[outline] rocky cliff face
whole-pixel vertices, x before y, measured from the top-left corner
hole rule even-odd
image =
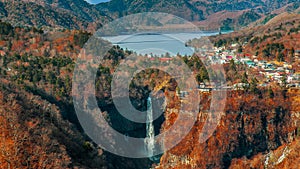
[[[202,132],[203,125],[207,115],[203,109],[194,127],[181,143],[163,155],[160,164],[156,168],[161,169],[200,168],[229,168],[230,166],[233,168],[244,166],[236,164],[245,163],[245,166],[251,166],[251,162],[247,159],[257,158],[262,156],[267,157],[266,153],[272,154],[272,150],[281,151],[276,149],[281,146],[291,143],[297,139],[297,127],[299,127],[299,111],[294,111],[289,100],[279,96],[273,99],[260,99],[252,95],[241,95],[231,94],[227,101],[227,107],[216,130],[210,138],[203,143],[199,143],[199,137]],[[177,119],[166,117],[165,128],[173,123]],[[258,163],[255,168],[264,168],[264,163]],[[176,114],[173,108],[168,114]],[[287,155],[288,150],[285,152]]]
[[[237,159],[233,159],[230,168],[238,168],[236,169],[245,168],[264,168],[269,169],[267,168],[293,169],[298,169],[299,167],[300,156],[299,151],[300,145],[300,141],[299,136],[296,140],[290,143],[282,145],[277,149],[266,154],[261,153],[257,155],[250,159],[245,158]]]

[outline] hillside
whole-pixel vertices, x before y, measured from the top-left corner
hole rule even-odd
[[[254,0],[250,1],[242,0],[237,1],[223,0],[214,1],[198,0],[177,0],[173,1],[165,0],[152,0],[148,1],[142,0],[113,0],[109,2],[92,5],[83,0],[18,0],[10,1],[4,0],[0,2],[0,19],[9,22],[15,26],[31,26],[48,28],[71,29],[94,31],[113,18],[118,18],[127,15],[142,12],[161,12],[173,14],[193,22],[203,29],[219,29],[220,26],[224,29],[236,29],[247,25],[260,19],[270,13],[284,11],[294,11],[300,3],[296,0],[273,1],[269,0]]]
[[[15,0],[13,1],[8,1],[0,2],[0,19],[4,21],[10,22],[13,26],[34,26],[40,28],[72,29],[95,30],[110,19],[105,14],[83,0]]]
[[[138,0],[113,0],[106,3],[98,4],[99,9],[106,11],[107,13],[114,14],[112,17],[118,17],[139,12],[163,12],[173,14],[193,22],[206,29],[217,29],[221,26],[228,27],[228,25],[232,28],[238,28],[246,25],[259,19],[265,15],[288,5],[289,6],[295,4],[299,5],[299,2],[296,0],[283,0],[285,1],[278,0],[274,1],[268,0],[254,0],[250,1],[242,0],[238,1],[224,0],[213,1],[199,0],[177,0],[173,1],[163,0],[152,0],[148,1]]]
[[[185,10],[186,14],[181,16],[195,21],[198,19],[195,15],[193,19],[189,14],[199,15],[201,20],[214,13],[219,12],[224,10],[228,11],[232,11],[252,9],[257,9],[258,12],[263,13],[267,13],[293,2],[298,2],[294,0],[286,0],[282,1],[280,0],[272,1],[268,0],[264,1],[260,0],[254,0],[250,1],[242,0],[233,2],[229,0],[217,0],[213,1],[199,0],[176,0],[171,2],[167,0],[161,0],[163,1],[155,0],[146,1],[140,0],[111,0],[113,1],[97,5],[112,12],[117,12],[124,15],[125,14],[140,12],[151,11],[156,11],[176,14],[178,10]],[[178,9],[179,6],[182,9]]]
[[[230,48],[230,44],[237,44],[242,47],[242,51],[244,54],[248,54],[257,56],[259,60],[269,60],[286,61],[290,63],[295,63],[297,58],[294,57],[295,51],[300,49],[299,37],[300,25],[300,14],[286,12],[276,15],[276,14],[269,18],[265,18],[264,20],[260,20],[260,23],[255,23],[260,26],[253,27],[216,37],[212,37],[211,40],[214,41],[216,46],[220,46],[224,45]]]
[[[68,107],[62,106],[58,106],[58,104],[50,101],[44,96],[39,96],[28,91],[19,88],[12,83],[8,83],[0,76],[1,85],[0,88],[0,132],[1,136],[0,153],[0,168],[22,168],[26,169],[33,168],[65,168],[82,167],[87,168],[102,167],[106,165],[102,155],[98,157],[98,150],[91,143],[87,141],[87,138],[78,131],[74,125],[65,119],[62,115]],[[93,164],[89,162],[93,160]]]
[[[55,168],[59,169],[72,168],[124,168],[131,166],[130,168],[147,168],[149,165],[149,159],[128,159],[114,155],[104,151],[90,140],[82,130],[81,126],[79,125],[72,101],[72,78],[75,62],[83,45],[92,34],[80,31],[64,31],[50,32],[46,33],[39,29],[27,27],[21,28],[13,28],[10,24],[6,23],[0,22],[0,129],[0,151],[0,168]],[[108,82],[98,83],[104,81],[101,79],[109,79],[106,70],[113,66],[103,68],[103,72],[97,81],[97,87],[101,92],[97,95],[101,103],[106,104],[106,94],[109,89]],[[110,56],[112,61],[120,55],[130,55],[121,49],[115,49]],[[109,113],[113,113],[109,104],[106,109],[110,110]],[[17,138],[23,138],[26,139],[19,142]]]

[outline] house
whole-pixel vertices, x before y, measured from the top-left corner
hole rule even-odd
[[[236,43],[232,44],[231,43],[231,47],[237,47],[239,45]]]
[[[229,60],[233,59],[233,56],[226,56],[226,59]]]
[[[244,62],[250,67],[255,67],[257,65],[252,61],[251,60],[249,61]]]
[[[252,55],[247,53],[246,52],[245,57],[251,57]]]
[[[290,83],[293,81],[294,77],[292,76],[287,76],[287,82]]]
[[[241,58],[240,61],[244,63],[246,63],[248,61],[253,61],[247,57],[244,58]]]
[[[266,69],[270,69],[274,70],[275,68],[273,64],[271,63],[267,63],[266,65]]]
[[[200,92],[204,93],[208,93],[213,89],[211,88],[201,88],[197,90],[201,91]]]
[[[257,65],[263,68],[267,68],[266,67],[267,62],[265,61],[260,61],[256,64],[259,64]]]
[[[200,89],[201,88],[205,88],[207,86],[203,83],[200,83],[198,87]]]

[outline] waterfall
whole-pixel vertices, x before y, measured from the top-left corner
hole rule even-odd
[[[147,100],[147,121],[148,121],[146,125],[146,136],[145,140],[146,148],[146,152],[147,152],[149,157],[152,157],[154,155],[155,141],[155,133],[153,121],[153,115],[152,104],[152,100],[150,96],[149,96]]]

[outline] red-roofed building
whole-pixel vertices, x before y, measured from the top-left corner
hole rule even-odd
[[[246,57],[251,57],[253,55],[246,53],[248,54],[245,54]]]
[[[233,59],[233,56],[226,56],[226,59],[231,59],[229,60]]]

